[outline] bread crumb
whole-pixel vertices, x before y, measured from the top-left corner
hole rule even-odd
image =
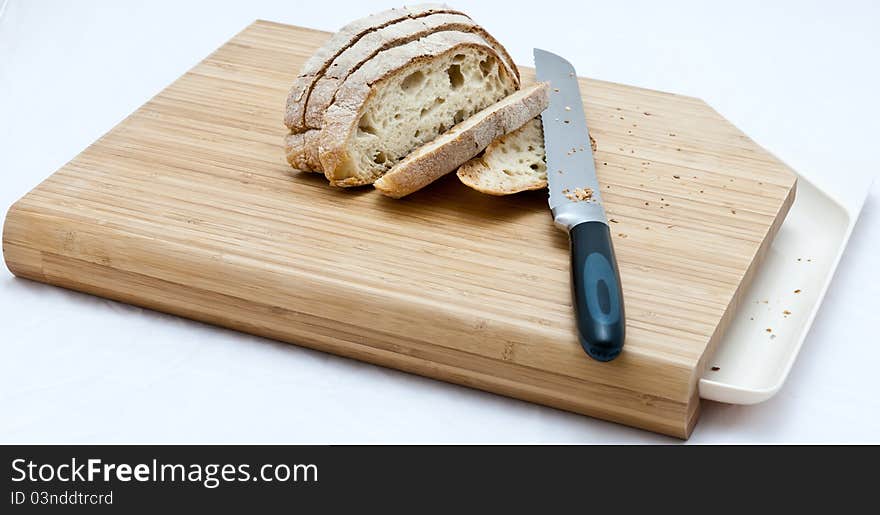
[[[711,367],[711,370],[714,371],[719,371],[720,369],[720,367],[716,366]]]
[[[613,219],[609,219],[609,222],[614,223],[619,223],[618,220],[611,218]]]
[[[736,214],[737,214],[736,210],[733,210],[732,208],[731,213],[735,215]]]
[[[768,328],[764,330],[767,332],[768,333],[772,333],[772,328]]]
[[[673,175],[673,178],[676,179],[680,179],[680,176],[678,175]]]
[[[573,191],[566,189],[563,190],[563,194],[570,200],[574,202],[587,201],[592,200],[593,194],[593,190],[590,188],[577,188]]]
[[[787,316],[792,314],[792,312],[788,310],[784,310],[783,313],[786,317]]]
[[[625,238],[629,237],[627,235],[623,233],[619,233],[618,236],[625,239]]]
[[[802,290],[801,289],[797,289],[793,292],[796,294],[802,293],[801,292]]]

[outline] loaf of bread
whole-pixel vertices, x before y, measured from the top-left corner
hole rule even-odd
[[[493,47],[477,34],[457,32],[438,32],[412,42],[382,52],[353,72],[336,93],[334,101],[325,113],[324,126],[318,139],[319,157],[325,176],[336,186],[347,187],[371,184],[411,152],[477,112],[508,96],[518,88],[518,81],[503,63]]]
[[[455,126],[431,142],[424,145],[411,153],[375,182],[374,186],[386,195],[395,198],[400,198],[422,188],[446,174],[455,170],[464,163],[481,152],[497,138],[516,130],[547,108],[549,87],[548,83],[539,83],[515,93],[490,106]]]
[[[502,45],[466,15],[443,5],[435,4],[426,4],[400,9],[394,9],[358,20],[346,26],[335,35],[308,61],[295,81],[288,97],[285,113],[285,123],[291,131],[285,140],[285,150],[288,162],[295,168],[304,171],[322,171],[318,153],[317,142],[326,109],[332,104],[339,87],[349,75],[382,51],[414,41],[436,32],[455,31],[477,34],[493,47],[518,83],[519,73],[512,59]]]
[[[421,18],[405,20],[370,33],[342,52],[316,81],[302,102],[295,103],[288,108],[289,112],[305,111],[304,126],[297,125],[291,126],[291,132],[286,141],[287,161],[293,166],[304,171],[322,171],[316,144],[326,110],[332,103],[339,88],[350,75],[382,51],[414,41],[436,32],[464,32],[478,35],[502,56],[503,64],[518,82],[516,69],[503,47],[483,29],[466,16],[451,14],[435,14]]]
[[[333,36],[308,60],[291,89],[285,111],[285,123],[290,130],[284,141],[287,160],[297,170],[322,172],[334,186],[351,187],[373,184],[385,195],[398,198],[409,194],[454,170],[463,183],[486,194],[503,195],[546,187],[546,169],[540,120],[534,117],[546,108],[546,85],[536,85],[521,93],[518,69],[503,46],[465,14],[440,4],[426,4],[379,13],[350,23]]]
[[[464,14],[431,14],[417,19],[407,19],[366,34],[336,57],[330,65],[313,83],[310,91],[303,102],[294,105],[292,110],[305,109],[304,125],[289,127],[293,130],[320,129],[323,123],[324,112],[331,105],[336,92],[345,79],[362,65],[382,51],[414,41],[436,32],[453,31],[474,33],[480,36],[499,53],[509,70],[513,71],[512,61],[502,46],[482,28]]]
[[[321,76],[338,55],[365,35],[376,30],[406,19],[415,19],[437,13],[464,14],[441,4],[422,4],[414,6],[392,9],[378,13],[353,21],[339,30],[306,61],[291,89],[288,96],[284,120],[286,125],[292,129],[303,124],[304,111],[300,109],[315,80]]]

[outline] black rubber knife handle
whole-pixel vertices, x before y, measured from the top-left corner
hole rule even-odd
[[[579,223],[570,229],[572,286],[579,341],[588,355],[599,361],[607,362],[617,357],[623,348],[625,336],[625,319],[623,298],[617,263],[615,258],[608,224],[597,221]]]

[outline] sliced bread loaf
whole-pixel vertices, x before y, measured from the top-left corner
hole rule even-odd
[[[287,159],[290,164],[302,171],[322,171],[316,146],[310,143],[317,141],[318,133],[308,134],[322,127],[325,110],[332,104],[339,87],[351,73],[382,51],[411,42],[436,32],[447,31],[471,32],[480,36],[495,49],[510,73],[516,79],[518,88],[519,71],[504,47],[487,32],[467,16],[461,14],[435,13],[430,10],[431,14],[401,20],[365,34],[337,55],[327,67],[312,76],[297,78],[297,85],[310,80],[309,88],[299,101],[294,96],[288,97],[287,116],[292,134],[287,137],[285,143]]]
[[[416,148],[431,141],[451,127],[510,94],[517,89],[518,82],[501,62],[494,48],[476,34],[456,32],[440,32],[382,52],[351,74],[336,94],[334,101],[325,114],[324,127],[319,137],[319,157],[326,177],[335,185],[345,187],[371,184]]]
[[[483,154],[469,161],[460,167],[457,173],[458,178],[466,185],[481,192],[492,195],[507,195],[529,190],[543,189],[547,187],[547,169],[542,125],[540,118],[535,118],[519,129],[497,139],[488,146]],[[595,153],[596,141],[590,135],[590,144]]]
[[[284,122],[291,129],[303,125],[305,112],[298,106],[304,106],[304,101],[313,84],[331,64],[336,57],[366,34],[406,19],[415,19],[437,13],[455,14],[464,16],[464,13],[454,10],[443,4],[421,4],[413,6],[387,10],[351,22],[334,34],[307,60],[290,90],[287,101]]]
[[[340,54],[316,81],[305,98],[305,112],[303,129],[318,129],[322,127],[325,110],[332,104],[336,92],[345,79],[367,61],[382,51],[411,42],[433,33],[445,31],[457,31],[474,33],[480,36],[494,48],[511,74],[518,80],[516,66],[501,44],[467,16],[452,14],[434,14],[426,17],[404,20],[367,34]],[[295,132],[298,127],[291,127]]]
[[[339,85],[353,72],[365,62],[380,52],[421,38],[434,32],[445,30],[463,30],[476,25],[468,16],[454,14],[436,14],[416,19],[406,19],[365,35],[335,58],[331,64],[320,77],[316,78],[301,107],[305,109],[304,122],[301,129],[319,129],[323,124],[324,113],[331,103]]]
[[[450,14],[434,14],[423,18],[404,20],[368,34],[340,54],[326,70],[322,76],[315,81],[311,92],[306,96],[305,100],[292,108],[296,110],[305,108],[305,130],[299,126],[293,128],[291,134],[286,139],[286,153],[288,162],[298,170],[321,172],[322,168],[318,156],[318,147],[314,144],[318,139],[318,129],[322,128],[325,111],[331,105],[340,86],[348,77],[365,63],[382,51],[411,42],[436,32],[452,31],[472,33],[478,35],[495,49],[511,76],[515,78],[518,86],[518,70],[503,46],[484,30],[465,16]]]
[[[387,196],[399,198],[419,190],[444,175],[455,170],[464,163],[478,154],[497,138],[521,127],[547,108],[549,87],[548,83],[539,83],[525,89],[520,90],[461,122],[434,140],[411,153],[375,182],[374,186]]]

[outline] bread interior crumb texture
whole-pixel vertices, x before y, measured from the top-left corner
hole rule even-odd
[[[526,190],[538,189],[546,187],[547,173],[544,151],[543,133],[540,119],[536,118],[517,130],[494,141],[482,156],[465,165],[459,173],[461,180],[470,187],[492,194],[508,194]]]
[[[479,48],[465,47],[425,60],[401,74],[393,74],[385,79],[386,83],[374,85],[374,93],[364,104],[351,147],[357,163],[356,170],[349,170],[357,175],[379,177],[413,150],[431,141],[451,127],[510,94],[516,89],[515,81],[499,63],[497,56]]]

